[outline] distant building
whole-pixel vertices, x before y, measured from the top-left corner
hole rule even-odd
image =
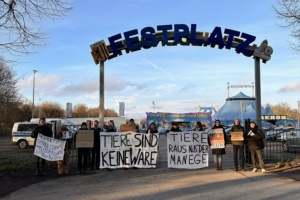
[[[119,116],[122,117],[120,116],[125,116],[124,112],[125,108],[125,103],[123,102],[119,102]]]
[[[66,117],[68,118],[72,117],[72,103],[67,103],[66,106]]]

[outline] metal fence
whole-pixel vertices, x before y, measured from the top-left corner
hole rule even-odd
[[[292,127],[287,127],[289,128],[281,128],[270,130],[266,130],[265,132],[265,136],[266,136],[264,141],[265,147],[263,151],[264,153],[264,159],[267,161],[272,162],[276,162],[292,160],[300,157],[300,130],[296,129]]]

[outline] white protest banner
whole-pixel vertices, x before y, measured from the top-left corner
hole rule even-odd
[[[211,129],[210,131],[209,140],[210,138],[211,149],[214,149],[225,148],[225,143],[223,130],[222,128],[218,128],[216,129]]]
[[[207,134],[203,131],[191,131],[187,132],[169,132],[167,135],[168,162],[168,168],[179,168],[194,169],[208,167],[209,160],[208,148],[209,150],[207,139]]]
[[[159,138],[159,134],[151,134],[137,133],[131,131],[127,132],[100,132],[100,168],[126,168],[130,167],[147,168],[155,168],[157,160],[157,153]]]
[[[36,144],[34,152],[34,156],[35,155],[49,161],[54,161],[63,160],[64,154],[64,150],[66,142],[65,140],[60,140],[48,137],[41,134],[38,134],[37,141],[36,139]]]

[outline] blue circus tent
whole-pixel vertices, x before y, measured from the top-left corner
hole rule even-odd
[[[252,121],[256,121],[256,105],[255,98],[253,97],[248,96],[241,92],[240,91],[237,95],[230,97],[227,98],[225,104],[221,107],[219,111],[212,116],[213,121],[214,120],[219,119],[223,124],[228,125],[234,124],[233,123],[234,119],[237,118],[241,120],[248,119]],[[261,107],[261,114],[264,115],[274,115],[269,105],[268,103],[266,107]]]

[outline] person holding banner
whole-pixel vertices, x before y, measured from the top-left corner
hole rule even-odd
[[[91,148],[92,154],[91,169],[94,170],[96,166],[96,170],[99,170],[100,158],[100,132],[102,132],[102,130],[99,126],[98,128],[98,120],[95,120],[94,123],[94,127],[92,128],[94,131],[94,146],[95,147]]]
[[[172,122],[172,129],[171,127],[170,131],[175,132],[181,132],[181,128],[180,130],[179,125],[177,122]]]
[[[134,124],[136,128],[136,132],[139,133],[139,131],[140,133],[139,128],[135,123],[134,119],[130,119],[128,124]]]
[[[255,122],[250,122],[250,130],[247,136],[248,143],[251,154],[252,164],[253,164],[253,168],[252,172],[256,172],[257,170],[257,164],[255,156],[255,154],[258,158],[260,167],[262,171],[260,172],[264,173],[268,172],[264,169],[265,165],[262,156],[262,150],[264,147],[263,138],[264,140],[265,136],[262,130],[258,129],[258,128]]]
[[[36,141],[39,133],[47,137],[52,137],[53,133],[50,127],[46,125],[46,121],[43,117],[39,119],[39,125],[33,130],[31,134],[31,138],[35,138],[34,145],[34,146],[36,145]],[[36,156],[36,171],[35,176],[46,175],[46,160],[38,156]]]
[[[68,175],[69,173],[69,167],[70,149],[70,145],[71,141],[69,140],[72,138],[68,136],[70,135],[65,133],[69,133],[69,131],[67,127],[63,126],[62,125],[61,130],[57,135],[57,139],[67,140],[66,141],[64,152],[64,155],[63,160],[61,160],[57,161],[58,173],[60,175],[64,175],[62,174]]]
[[[222,165],[222,155],[225,154],[226,154],[225,147],[226,149],[227,139],[226,134],[224,129],[219,119],[216,119],[213,128],[212,126],[212,130],[215,129],[221,130],[221,136],[222,144],[220,144],[220,147],[212,148],[214,140],[216,139],[215,135],[216,135],[218,140],[220,140],[220,137],[216,134],[210,134],[208,141],[208,143],[212,150],[212,154],[214,154],[214,161],[216,169],[217,170],[223,170]]]
[[[240,120],[236,118],[234,121],[234,124],[231,129],[231,139],[233,147],[234,159],[234,170],[237,171],[238,171],[238,155],[239,153],[239,158],[241,171],[245,171],[244,168],[244,142],[245,134],[244,127],[240,124]],[[240,134],[237,136],[235,135]]]
[[[117,132],[114,126],[113,120],[112,122],[111,120],[108,124],[108,129],[107,127],[106,132]]]
[[[196,127],[192,130],[195,131],[203,131],[204,130],[201,122],[199,121],[197,121],[194,126]]]
[[[154,133],[158,133],[158,130],[156,125],[155,122],[152,122],[146,132],[146,133],[150,134]]]
[[[87,165],[88,156],[89,152],[89,148],[77,148],[78,150],[78,171],[77,173],[79,174],[86,173]],[[88,130],[87,125],[87,123],[86,122],[82,122],[81,127],[79,130]],[[82,160],[83,158],[83,162],[82,164]]]

